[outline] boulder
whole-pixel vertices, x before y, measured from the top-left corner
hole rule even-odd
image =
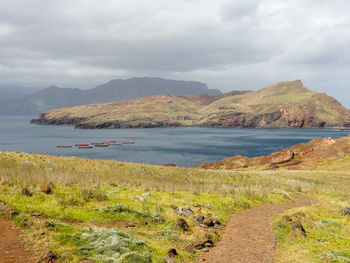
[[[35,217],[39,217],[42,215],[38,212],[34,212],[30,214],[32,215],[31,216]]]
[[[194,219],[195,223],[199,224],[203,224],[204,218],[205,220],[204,216],[200,215],[199,215]]]
[[[170,257],[174,257],[179,254],[177,253],[176,249],[172,248],[170,248],[167,253],[167,255],[172,256]]]
[[[194,218],[194,214],[192,210],[189,206],[183,206],[185,207],[181,207],[177,208],[176,212],[180,215],[190,218]]]
[[[341,209],[340,210],[339,212],[344,215],[350,215],[350,207],[346,207]]]
[[[294,157],[294,152],[288,149],[288,150],[281,151],[276,153],[272,158],[270,162],[271,165],[282,164],[291,161]]]
[[[179,217],[178,222],[176,225],[177,227],[184,231],[188,231],[189,230],[189,226],[185,219],[181,218],[180,219]]]
[[[214,247],[212,246],[214,246],[214,242],[210,239],[206,239],[208,240],[201,241],[194,243],[193,247],[196,249],[200,250],[204,248]]]
[[[127,224],[126,222],[124,226],[127,228],[130,228],[138,226],[135,224],[137,223],[131,222],[127,222]]]
[[[203,220],[203,224],[208,227],[213,227],[215,225],[212,219],[208,218],[206,218]]]

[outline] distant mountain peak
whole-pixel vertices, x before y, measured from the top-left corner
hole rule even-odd
[[[0,103],[0,115],[21,115],[28,114],[32,115],[48,110],[59,108],[79,105],[135,99],[156,95],[169,95],[173,94],[178,95],[220,94],[219,90],[208,89],[207,85],[201,82],[191,81],[170,80],[154,77],[139,77],[122,80],[123,79],[114,79],[88,90],[75,89],[69,88],[62,88],[52,85],[38,92],[19,97],[9,99],[3,98]]]

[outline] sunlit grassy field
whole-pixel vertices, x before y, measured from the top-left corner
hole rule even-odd
[[[311,234],[306,237],[300,237],[286,226],[275,226],[278,237],[277,262],[294,262],[282,260],[293,250],[296,258],[303,258],[306,254],[310,259],[320,259],[312,262],[326,262],[335,250],[348,259],[349,225],[349,218],[338,214],[336,210],[349,205],[350,171],[257,171],[248,172],[222,171],[146,165],[111,161],[91,160],[72,157],[58,157],[20,153],[0,152],[0,203],[1,217],[10,219],[23,230],[23,237],[37,254],[46,253],[51,250],[55,253],[62,255],[58,262],[79,262],[84,259],[89,259],[95,262],[160,262],[170,248],[175,248],[178,253],[176,260],[180,262],[194,262],[199,252],[192,247],[194,243],[210,238],[215,242],[220,239],[220,233],[231,214],[235,211],[269,203],[288,202],[289,195],[308,195],[316,200],[315,205],[306,209],[305,226],[307,232],[318,231],[328,231],[322,220],[338,222],[342,227],[332,226],[332,233],[344,237],[344,241],[339,242],[334,238],[329,238],[324,242],[316,242]],[[177,207],[189,206],[196,217],[201,216],[219,221],[223,224],[210,227],[198,223],[193,219],[177,213]],[[177,227],[179,218],[185,219],[189,226],[188,232]],[[116,241],[115,246],[110,248],[103,245],[104,240]],[[310,229],[309,220],[316,220]],[[277,225],[281,218],[277,216],[275,220]],[[294,252],[300,248],[303,252]]]

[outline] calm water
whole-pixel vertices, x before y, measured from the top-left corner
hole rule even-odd
[[[77,156],[95,159],[110,159],[133,162],[157,164],[175,163],[176,165],[190,167],[204,161],[217,161],[227,157],[239,154],[251,157],[265,155],[317,137],[328,137],[337,138],[347,136],[350,132],[327,129],[239,129],[217,128],[171,128],[149,129],[115,129],[93,130],[75,130],[71,127],[57,126],[38,126],[29,124],[31,117],[0,117],[0,150],[6,150],[22,152]],[[135,141],[134,145],[111,146],[107,148],[79,149],[78,148],[60,149],[55,147],[60,144],[89,143],[102,140],[129,141]]]

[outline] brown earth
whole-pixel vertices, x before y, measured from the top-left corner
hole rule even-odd
[[[329,138],[318,138],[305,143],[298,144],[288,149],[273,153],[271,155],[251,158],[239,155],[227,158],[217,162],[203,162],[196,166],[197,168],[212,169],[239,170],[263,170],[278,169],[278,168],[290,170],[309,170],[320,169],[344,170],[350,168],[350,162],[348,161],[350,157],[350,135],[336,140]]]
[[[37,262],[33,258],[32,253],[25,248],[25,244],[20,238],[20,231],[14,227],[12,223],[4,220],[0,220],[0,263],[8,263],[23,262],[28,263]]]
[[[281,204],[265,205],[255,208],[241,211],[233,214],[225,229],[222,240],[212,249],[207,253],[202,255],[198,261],[199,262],[222,263],[268,263],[273,262],[274,254],[276,243],[274,232],[270,221],[270,217],[275,214],[291,208],[297,207],[308,206],[312,204],[312,200],[306,197],[297,197],[294,202]]]

